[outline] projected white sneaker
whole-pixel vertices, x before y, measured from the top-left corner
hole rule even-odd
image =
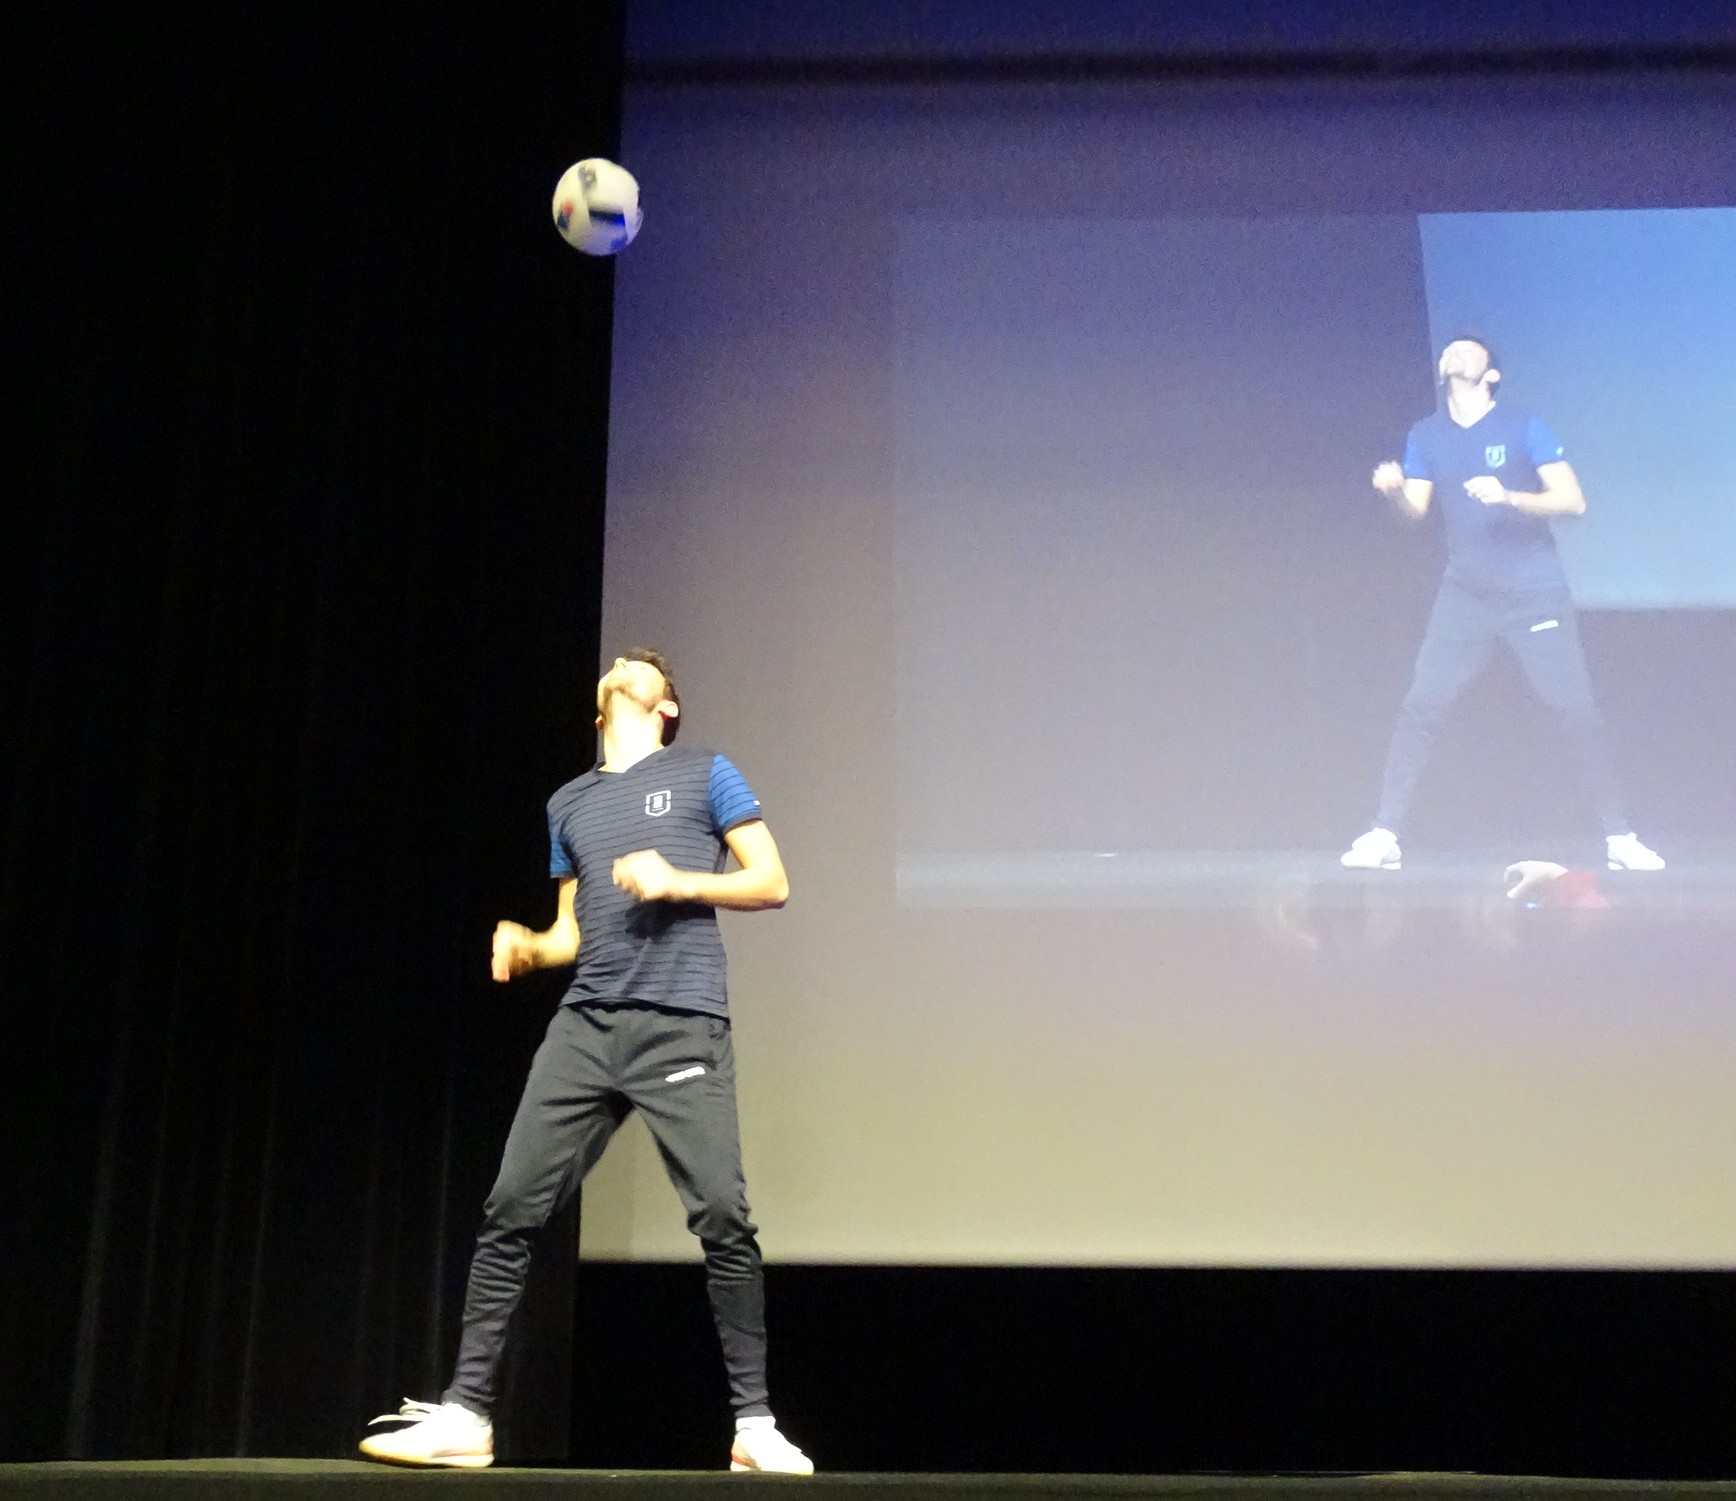
[[[1398,870],[1401,863],[1401,850],[1397,836],[1390,830],[1377,827],[1358,837],[1341,857],[1341,865],[1353,869],[1375,869]]]
[[[1608,865],[1611,870],[1648,871],[1657,871],[1665,869],[1666,863],[1661,856],[1641,842],[1632,832],[1610,837],[1606,840]]]

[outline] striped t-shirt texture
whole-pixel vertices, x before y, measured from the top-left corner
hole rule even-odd
[[[722,872],[729,853],[723,836],[737,825],[761,817],[760,804],[737,769],[723,756],[707,750],[665,747],[618,774],[594,769],[560,788],[548,802],[551,876],[578,879],[575,908],[580,934],[579,954],[563,1004],[641,1003],[690,1012],[727,1016],[726,963],[714,906],[701,903],[637,900],[612,883],[612,862],[631,852],[653,849],[680,871]]]

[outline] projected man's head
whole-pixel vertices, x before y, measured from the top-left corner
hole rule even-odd
[[[652,648],[633,648],[618,657],[599,681],[597,693],[597,724],[601,729],[623,704],[634,712],[660,715],[662,720],[661,743],[666,746],[673,742],[679,730],[679,698],[669,663],[662,653]]]
[[[1456,381],[1472,386],[1482,386],[1492,394],[1495,386],[1501,379],[1500,362],[1492,348],[1482,340],[1471,336],[1460,336],[1448,343],[1441,352],[1437,369],[1439,385],[1445,387]]]

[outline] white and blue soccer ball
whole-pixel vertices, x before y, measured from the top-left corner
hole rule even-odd
[[[552,211],[556,228],[572,247],[591,256],[615,255],[632,241],[642,224],[638,184],[631,174],[610,160],[595,158],[578,161],[563,174],[553,194]]]

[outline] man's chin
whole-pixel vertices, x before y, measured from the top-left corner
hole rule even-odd
[[[628,689],[623,687],[610,690],[606,695],[599,715],[606,723],[612,716],[617,706],[618,701],[625,702],[634,711],[642,715],[650,713],[655,706],[655,701],[648,703],[635,698]]]

